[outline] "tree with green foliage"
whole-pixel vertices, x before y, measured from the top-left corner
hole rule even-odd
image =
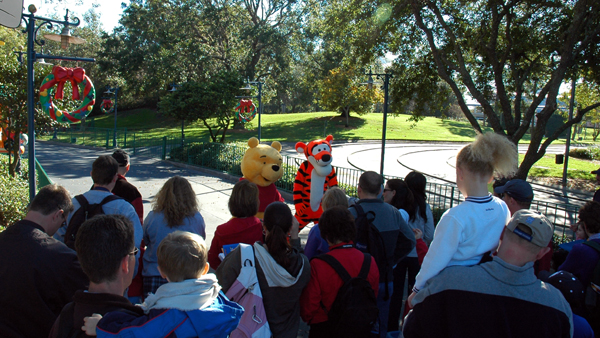
[[[236,100],[235,96],[239,93],[239,89],[243,82],[237,72],[231,71],[222,71],[201,81],[191,81],[181,84],[176,91],[166,94],[159,103],[159,110],[163,112],[167,115],[181,121],[192,121],[201,120],[209,131],[212,142],[219,142],[224,143],[227,130],[234,118],[234,114],[233,110],[236,104]]]
[[[351,110],[360,115],[373,111],[373,105],[377,102],[382,102],[382,93],[377,87],[369,88],[365,85],[360,84],[360,79],[352,69],[345,70],[337,68],[330,71],[329,76],[322,80],[320,85],[321,105],[327,109],[340,112],[342,117],[346,118],[345,126],[349,128],[349,117]]]
[[[0,47],[5,53],[0,54],[0,125],[6,133],[10,138],[5,144],[5,148],[9,155],[9,174],[13,177],[17,176],[16,169],[20,161],[21,154],[19,154],[19,138],[21,133],[27,133],[27,125],[28,121],[27,112],[27,77],[26,56],[23,57],[23,63],[20,63],[13,51],[20,51],[26,42],[25,37],[19,29],[11,29],[0,26],[0,40],[5,41],[5,45]],[[45,114],[41,110],[36,108],[35,111],[36,131],[38,132],[52,127],[56,122],[52,120]],[[43,78],[46,76],[41,65],[35,64],[35,83],[40,84]],[[35,88],[36,95],[39,88]]]
[[[564,130],[581,121],[585,114],[600,106],[600,100],[578,108],[574,117],[545,139],[544,133],[547,122],[556,111],[560,85],[564,81],[583,73],[589,74],[587,81],[600,83],[600,2],[593,0],[482,0],[478,1],[396,0],[389,3],[378,3],[363,1],[332,0],[326,3],[323,13],[327,23],[325,29],[347,37],[354,47],[355,57],[368,60],[391,52],[398,56],[394,62],[393,101],[407,103],[412,101],[423,107],[449,93],[439,86],[439,79],[448,84],[463,113],[477,133],[482,133],[481,125],[469,109],[465,95],[470,95],[480,104],[490,126],[495,132],[506,136],[516,144],[529,132],[532,123],[529,148],[516,176],[524,179],[534,163],[544,156],[547,148]],[[536,110],[545,98],[545,107],[536,114]],[[412,112],[418,117],[421,112],[417,109]]]
[[[187,0],[168,1],[156,0],[132,0],[124,10],[121,26],[116,28],[114,34],[104,36],[104,50],[101,54],[100,64],[105,71],[115,72],[125,79],[133,97],[144,97],[150,103],[162,93],[169,83],[196,82],[222,69],[239,72],[246,78],[262,80],[285,72],[287,65],[286,57],[290,36],[297,32],[303,14],[302,5],[294,0],[249,0],[221,1]]]
[[[596,102],[600,101],[600,84],[593,82],[584,80],[582,83],[577,84],[576,89],[575,99],[578,109],[592,105]],[[600,106],[591,110],[586,114],[585,119],[581,124],[581,128],[589,122],[593,124],[593,141],[595,142],[600,133],[599,123],[600,125]]]

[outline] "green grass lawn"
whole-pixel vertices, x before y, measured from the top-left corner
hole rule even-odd
[[[262,114],[261,119],[262,139],[266,141],[289,141],[310,140],[332,134],[336,140],[381,140],[382,132],[383,115],[374,113],[360,116],[352,112],[349,122],[349,127],[345,128],[345,119],[340,117],[338,113],[330,112],[281,114]],[[417,123],[408,121],[409,115],[390,116],[387,120],[387,129],[386,138],[392,140],[445,141],[471,141],[476,134],[468,123],[464,121],[443,120],[433,117],[428,117]],[[118,128],[126,128],[130,131],[143,131],[145,137],[177,136],[181,134],[181,123],[149,109],[139,109],[120,113],[117,118]],[[244,141],[257,134],[258,118],[256,118],[247,125],[247,130],[242,131],[230,129],[227,134],[226,141]],[[185,125],[185,132],[186,138],[208,140],[209,136],[207,128],[200,122],[187,123]],[[93,123],[94,127],[103,128],[113,128],[114,122],[113,115],[96,116]]]
[[[590,172],[597,169],[600,166],[598,162],[583,160],[571,157],[569,157],[567,177],[571,179],[583,179],[592,181],[595,180],[595,175],[591,174]],[[562,177],[563,169],[563,164],[555,164],[555,155],[546,155],[535,164],[529,172],[529,176],[542,177]],[[519,154],[519,161],[523,160],[524,156],[523,154]]]
[[[336,140],[380,140],[382,136],[383,114],[375,113],[360,115],[352,112],[349,122],[349,127],[345,128],[345,119],[334,112],[318,112],[316,113],[277,114],[262,114],[261,119],[262,139],[266,141],[304,141],[323,137],[331,133]],[[417,123],[408,120],[409,115],[401,115],[395,116],[388,115],[386,138],[392,140],[467,142],[473,140],[475,133],[468,121],[460,121],[428,117]],[[165,116],[150,109],[137,109],[119,112],[117,118],[118,128],[126,128],[131,132],[142,132],[143,137],[156,138],[181,135],[181,122]],[[185,122],[185,138],[204,141],[209,141],[209,132],[202,122]],[[246,125],[246,130],[229,130],[226,137],[226,141],[246,141],[249,137],[257,135],[258,117]],[[114,128],[114,114],[100,115],[93,118],[93,126],[99,128]],[[591,144],[591,132],[589,137],[575,143]],[[526,134],[520,142],[529,143],[529,134]],[[553,142],[557,144],[564,144],[564,140],[560,139]],[[485,127],[483,131],[491,131],[491,128]]]

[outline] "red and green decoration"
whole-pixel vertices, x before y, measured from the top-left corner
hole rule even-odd
[[[106,114],[114,111],[114,104],[111,99],[104,99],[102,102],[101,107],[101,111]]]
[[[53,119],[61,123],[76,123],[82,120],[92,111],[95,100],[95,89],[89,77],[85,74],[85,70],[79,67],[75,68],[67,68],[59,66],[54,66],[52,73],[45,77],[40,88],[40,100],[43,112],[47,114]],[[72,87],[72,96],[73,100],[83,100],[78,109],[72,112],[63,111],[57,108],[53,103],[52,96],[57,99],[63,99],[63,92],[64,84],[70,80]]]
[[[246,100],[241,98],[240,102],[234,109],[236,112],[236,116],[240,122],[245,123],[252,121],[256,115],[257,110],[251,99]]]

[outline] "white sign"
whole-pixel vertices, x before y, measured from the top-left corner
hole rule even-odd
[[[24,0],[0,0],[0,24],[7,27],[11,28],[15,28],[19,26],[21,22],[21,17],[23,9],[23,4]]]

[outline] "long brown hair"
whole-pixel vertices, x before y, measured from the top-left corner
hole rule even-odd
[[[291,246],[288,242],[287,234],[289,232],[293,222],[290,208],[285,203],[279,202],[273,202],[266,207],[264,214],[264,221],[263,223],[268,232],[265,241],[269,253],[278,264],[285,268],[289,267],[290,261],[288,254],[291,250]]]
[[[166,182],[155,197],[153,208],[152,210],[156,212],[163,212],[164,216],[167,221],[167,226],[172,228],[182,224],[185,217],[192,216],[199,211],[199,207],[194,190],[189,182],[185,178],[178,176],[174,176]]]

